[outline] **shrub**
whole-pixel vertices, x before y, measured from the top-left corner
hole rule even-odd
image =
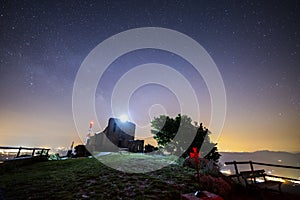
[[[215,176],[219,174],[219,167],[215,165],[214,164],[213,160],[209,160],[204,158],[199,158],[198,163],[198,169],[199,169],[201,174],[210,174]],[[192,158],[188,157],[188,159],[187,157],[183,163],[183,166],[186,167],[192,168],[196,170],[197,170],[197,168],[195,160]]]
[[[225,196],[226,196],[230,193],[231,189],[231,185],[227,182],[221,177],[214,177],[210,175],[206,174],[202,174],[200,177],[200,184],[199,184],[201,188],[199,189],[204,190],[206,190],[217,194],[224,197]]]

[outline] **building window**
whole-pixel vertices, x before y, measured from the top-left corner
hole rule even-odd
[[[114,133],[116,130],[116,123],[114,123],[113,130]]]

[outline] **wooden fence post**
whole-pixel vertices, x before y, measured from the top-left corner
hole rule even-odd
[[[22,147],[19,147],[19,149],[16,157],[18,158],[20,155],[20,154]]]
[[[253,173],[254,170],[252,161],[251,160],[249,161],[251,170]]]
[[[241,183],[240,178],[239,172],[238,169],[236,161],[233,161],[234,166],[237,178],[239,183]]]
[[[46,155],[48,158],[49,149],[47,149],[46,151]]]
[[[44,149],[42,149],[40,153],[41,158],[43,155]]]
[[[254,172],[254,169],[252,161],[250,160],[249,162],[252,173]],[[254,183],[256,183],[256,177],[255,176],[253,177]]]
[[[34,157],[35,149],[33,149],[32,153],[32,157]]]

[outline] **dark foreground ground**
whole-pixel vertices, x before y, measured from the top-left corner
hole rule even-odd
[[[107,167],[97,160],[93,158],[80,158],[61,161],[49,161],[37,163],[9,170],[10,171],[0,172],[0,199],[73,199],[181,199],[181,194],[194,192],[197,188],[194,178],[194,171],[190,169],[181,167],[180,165],[172,164],[160,170],[143,174],[125,173]],[[286,185],[282,186],[284,190],[295,194],[285,192],[281,195],[275,192],[269,191],[248,191],[241,186],[235,185],[231,193],[225,199],[234,199],[249,200],[260,199],[288,199],[286,200],[300,199],[299,188]],[[134,163],[134,160],[129,161]]]
[[[261,190],[257,191],[255,190],[249,191],[244,188],[236,188],[231,194],[228,199],[239,200],[288,200],[300,200],[300,186],[298,185],[294,186],[293,184],[289,183],[284,183],[282,186],[283,193],[281,194],[274,190]]]

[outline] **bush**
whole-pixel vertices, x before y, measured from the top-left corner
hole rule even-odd
[[[227,182],[221,177],[214,177],[210,175],[206,174],[202,174],[200,177],[200,182],[201,188],[199,189],[209,191],[224,197],[224,196],[228,196],[231,190],[231,185]]]
[[[208,174],[213,175],[215,176],[219,174],[219,167],[215,165],[214,164],[213,160],[209,160],[204,158],[199,158],[198,166],[198,170],[199,168],[201,174]],[[196,170],[197,168],[195,161],[195,160],[189,157],[185,159],[182,166],[192,168]]]
[[[58,153],[54,154],[49,155],[48,160],[61,160],[61,159]]]

